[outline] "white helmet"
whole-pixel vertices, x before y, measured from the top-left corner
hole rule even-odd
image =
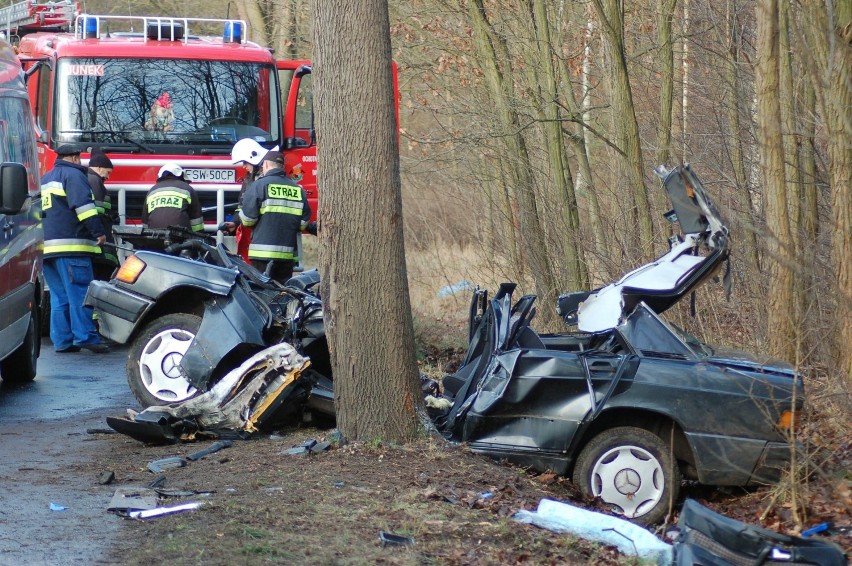
[[[183,174],[183,168],[176,163],[172,162],[166,162],[160,169],[158,173],[158,178],[162,178],[165,173],[170,173],[176,177],[180,178]]]
[[[247,162],[253,165],[258,165],[266,154],[267,150],[261,146],[258,142],[251,138],[245,138],[236,142],[231,151],[232,163],[237,164]]]

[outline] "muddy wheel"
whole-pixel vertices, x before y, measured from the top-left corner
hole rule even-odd
[[[151,322],[136,336],[131,345],[127,365],[127,375],[130,388],[136,398],[143,407],[179,402],[193,397],[200,393],[187,379],[180,368],[180,363],[201,325],[201,318],[191,314],[179,313],[161,317]]]
[[[681,476],[679,469],[673,464],[671,450],[661,438],[646,430],[633,427],[618,427],[603,432],[592,439],[581,452],[575,467],[573,481],[586,496],[599,498],[613,507],[613,511],[638,524],[651,524],[659,521],[668,513],[669,501],[676,498],[680,488]]]
[[[4,382],[13,385],[25,383],[31,381],[35,378],[37,370],[37,360],[40,350],[39,311],[34,301],[30,313],[30,318],[23,343],[0,363],[0,375]]]

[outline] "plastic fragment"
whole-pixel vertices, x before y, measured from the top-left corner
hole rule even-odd
[[[180,457],[169,457],[150,462],[147,467],[151,472],[159,474],[165,469],[182,467],[186,465],[186,461]]]
[[[49,505],[50,510],[53,511],[64,511],[68,508],[64,506],[56,503],[51,502]]]
[[[542,499],[539,503],[538,509],[534,512],[523,510],[516,512],[513,517],[516,521],[532,524],[556,532],[565,532],[589,540],[615,546],[626,556],[637,556],[643,560],[651,561],[659,565],[671,565],[673,558],[673,548],[642,527],[622,519],[588,510],[554,500]]]
[[[223,441],[218,441],[206,448],[188,455],[186,460],[194,461],[198,460],[208,455],[233,445],[233,440],[221,440]]]
[[[380,531],[379,533],[379,537],[382,547],[389,546],[410,546],[414,544],[414,539],[411,537]]]
[[[143,519],[193,510],[198,508],[203,504],[200,502],[193,502],[169,507],[161,507],[147,510],[137,511],[133,511],[128,514],[132,518]]]

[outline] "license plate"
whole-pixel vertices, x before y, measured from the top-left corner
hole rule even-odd
[[[225,183],[236,183],[236,177],[235,170],[231,169],[210,169],[188,168],[184,170],[184,176],[187,181],[194,182]]]

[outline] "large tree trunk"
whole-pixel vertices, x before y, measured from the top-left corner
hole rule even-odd
[[[654,247],[654,230],[647,191],[644,181],[644,163],[641,150],[639,132],[628,74],[624,43],[624,24],[622,3],[618,0],[592,0],[600,23],[602,33],[611,61],[610,76],[612,92],[613,122],[617,131],[617,138],[625,157],[618,157],[620,172],[618,177],[632,196],[633,218],[638,227],[640,258],[650,260],[655,256]]]
[[[412,441],[421,431],[417,418],[420,396],[403,239],[403,221],[388,9],[386,0],[369,0],[353,3],[342,0],[325,0],[315,3],[314,82],[316,93],[316,124],[318,144],[317,180],[322,199],[318,217],[320,225],[320,260],[325,322],[334,376],[337,424],[344,437],[354,439],[380,438],[395,442]]]
[[[786,192],[784,154],[781,125],[779,70],[779,47],[778,0],[759,0],[757,6],[758,35],[757,40],[756,93],[757,97],[761,168],[763,175],[766,206],[766,221],[770,232],[767,245],[768,251],[769,273],[767,322],[769,350],[772,355],[787,358],[794,351],[793,290],[793,280],[791,250],[791,234]]]

